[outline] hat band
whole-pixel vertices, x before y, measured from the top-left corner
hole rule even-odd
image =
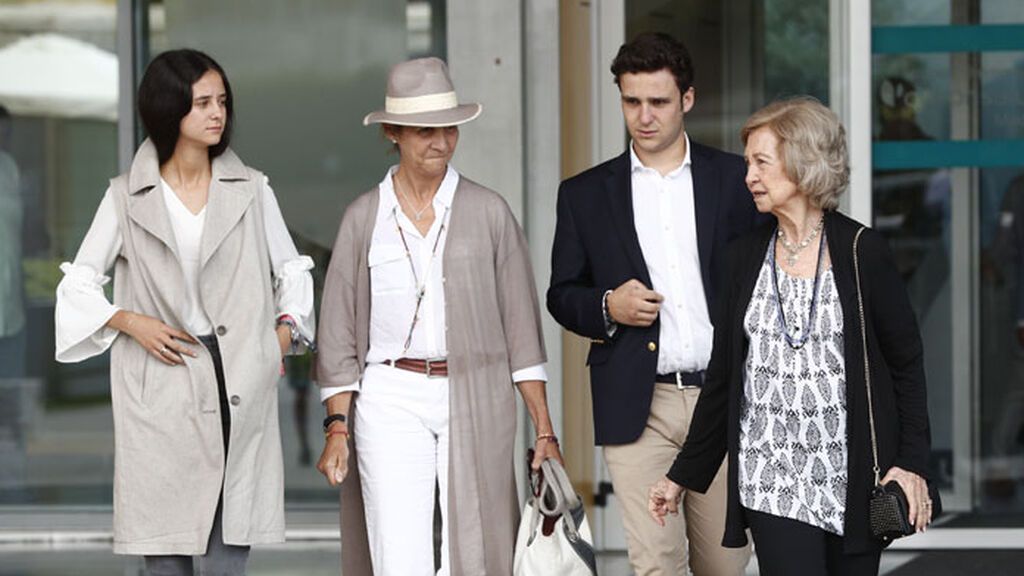
[[[444,93],[430,94],[412,97],[385,97],[385,111],[390,114],[412,114],[452,109],[458,107],[458,102],[455,91]]]

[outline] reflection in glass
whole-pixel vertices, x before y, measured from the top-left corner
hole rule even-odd
[[[985,169],[980,172],[980,288],[981,374],[979,438],[980,455],[977,497],[979,508],[988,512],[1004,513],[1024,510],[1024,275],[1024,166]],[[1024,139],[1024,54],[1012,52],[984,54],[981,59],[980,82],[980,135],[983,140]],[[1018,21],[1024,20],[1024,14],[1018,14]]]
[[[9,118],[0,113],[0,504],[109,504],[113,461],[112,422],[109,404],[107,358],[99,358],[80,366],[64,367],[53,362],[53,299],[61,261],[71,259],[110,178],[116,171],[117,58],[114,53],[116,4],[99,0],[64,4],[12,1],[0,3],[0,21],[5,22],[0,38],[0,104],[10,110]]]
[[[951,309],[950,261],[952,172],[948,169],[874,171],[873,176],[873,226],[886,236],[918,319],[923,340],[932,432],[932,463],[940,488],[951,488],[953,476]],[[876,55],[873,60],[874,113],[873,140],[886,142],[948,139],[950,131],[949,56],[945,54],[902,54],[898,55]]]

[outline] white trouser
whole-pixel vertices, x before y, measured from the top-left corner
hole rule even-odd
[[[447,378],[429,378],[425,375],[379,364],[367,365],[355,408],[356,422],[354,429],[373,571],[376,576],[434,575],[434,530],[435,481],[439,489],[442,520],[441,565],[437,575],[449,576],[447,520],[449,428],[449,394]]]

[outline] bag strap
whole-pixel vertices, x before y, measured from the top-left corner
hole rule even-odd
[[[853,256],[854,262],[861,336],[863,355],[865,380],[872,447],[873,467],[875,486],[880,486],[880,468],[878,458],[877,440],[873,407],[872,394],[866,336],[866,328],[859,267],[858,250],[859,238],[866,227],[862,226],[855,235],[853,246]]]

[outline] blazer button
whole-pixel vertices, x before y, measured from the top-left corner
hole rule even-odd
[[[230,403],[234,406],[238,406],[240,403],[240,397],[237,395],[233,395],[230,399]]]
[[[223,325],[216,327],[216,334],[219,336],[223,336],[226,334],[227,330]]]
[[[657,350],[657,345],[654,341],[649,341],[647,346],[648,350],[652,352],[653,352]]]

